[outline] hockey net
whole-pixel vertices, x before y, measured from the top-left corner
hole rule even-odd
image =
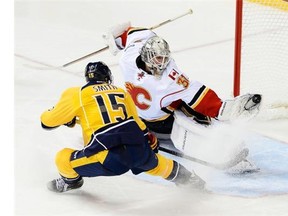
[[[235,57],[234,92],[234,96],[247,93],[259,93],[263,95],[262,105],[258,117],[265,120],[269,119],[288,118],[288,0],[236,0],[237,4],[236,13]]]

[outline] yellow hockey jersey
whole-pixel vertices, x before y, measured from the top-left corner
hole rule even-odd
[[[124,90],[123,89],[110,84],[88,84],[82,87],[72,87],[65,90],[57,104],[53,108],[42,113],[41,118],[42,125],[47,128],[53,128],[67,123],[76,117],[79,124],[81,124],[84,142],[85,147],[89,141],[92,134],[96,131],[104,127],[108,127],[113,124],[122,122],[130,118],[134,118],[139,127],[144,131],[146,130],[146,126],[138,116],[134,103],[129,93]]]

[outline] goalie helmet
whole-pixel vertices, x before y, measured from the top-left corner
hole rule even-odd
[[[98,62],[92,62],[88,63],[85,69],[85,77],[87,82],[93,81],[97,83],[106,83],[111,84],[113,80],[111,72],[108,66],[104,63],[100,61]]]
[[[163,39],[158,36],[154,36],[147,40],[145,44],[143,46],[140,51],[141,58],[143,62],[145,62],[148,67],[151,71],[152,74],[158,77],[162,76],[164,70],[167,66],[170,61],[170,51],[168,43]]]

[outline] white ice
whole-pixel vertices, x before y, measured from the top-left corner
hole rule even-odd
[[[287,119],[261,122],[253,121],[242,127],[240,133],[233,129],[233,136],[241,136],[246,133],[247,144],[250,149],[250,159],[262,168],[260,173],[246,176],[230,176],[221,171],[216,170],[183,160],[180,160],[190,169],[195,169],[207,182],[213,193],[205,194],[182,190],[165,181],[142,174],[134,177],[131,173],[116,177],[85,178],[85,185],[81,189],[61,194],[55,194],[47,190],[45,183],[58,176],[54,161],[55,153],[64,147],[81,148],[81,135],[79,127],[72,130],[64,127],[51,131],[46,131],[41,128],[39,117],[43,111],[53,106],[59,98],[62,91],[68,87],[85,84],[83,70],[88,62],[102,60],[109,65],[113,73],[115,84],[123,86],[123,79],[117,62],[119,55],[115,57],[106,51],[64,68],[60,66],[66,63],[95,51],[105,46],[100,35],[110,26],[128,20],[135,26],[149,27],[183,13],[192,8],[194,13],[154,30],[169,42],[173,56],[181,69],[189,74],[191,78],[199,80],[212,88],[223,98],[232,97],[235,1],[158,1],[64,1],[35,1],[17,0],[15,4],[15,25],[14,72],[15,89],[14,168],[15,194],[14,215],[50,215],[167,215],[217,215],[221,216],[242,215],[271,215],[283,216],[288,214],[288,123]],[[220,145],[224,138],[218,135],[215,146]],[[216,148],[215,154],[222,152]]]

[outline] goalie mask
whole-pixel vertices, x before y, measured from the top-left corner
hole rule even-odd
[[[163,39],[157,36],[154,36],[147,40],[146,42],[141,49],[140,53],[142,61],[145,62],[148,67],[151,71],[151,73],[157,77],[161,77],[163,73],[164,70],[167,66],[170,61],[170,51],[168,43]]]
[[[101,83],[106,83],[111,84],[113,80],[111,72],[108,66],[104,63],[100,61],[101,62],[92,62],[88,63],[85,69],[85,77],[87,82],[94,81],[92,82]]]

